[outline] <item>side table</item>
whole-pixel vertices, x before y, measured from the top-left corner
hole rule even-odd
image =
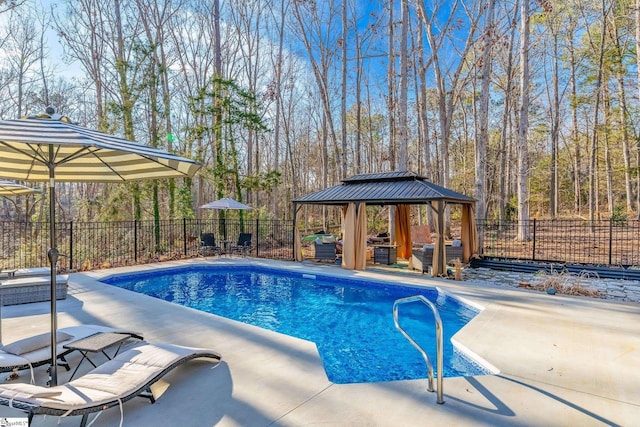
[[[131,334],[108,332],[99,332],[97,333],[73,342],[64,345],[63,348],[74,351],[79,351],[82,355],[82,357],[69,379],[70,382],[78,370],[82,363],[86,360],[95,368],[98,366],[89,358],[89,353],[101,353],[109,360],[116,356],[120,350],[123,344],[127,339],[131,338]],[[116,345],[118,346],[114,354],[110,357],[105,350]]]

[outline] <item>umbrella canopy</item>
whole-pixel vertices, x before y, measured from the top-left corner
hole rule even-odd
[[[22,119],[0,121],[0,177],[27,181],[48,181],[50,208],[50,246],[48,257],[51,264],[51,352],[50,385],[57,385],[57,374],[56,333],[57,327],[55,278],[58,253],[55,236],[55,181],[74,182],[119,182],[157,178],[192,177],[201,166],[198,162],[94,130],[85,128],[73,123],[67,118],[55,113],[54,109],[47,107],[47,113]]]
[[[227,209],[246,210],[250,210],[253,208],[249,206],[232,199],[228,198],[223,198],[218,200],[208,203],[204,205],[200,206],[200,208],[211,209],[218,209],[222,210]]]
[[[18,184],[12,181],[0,179],[0,196],[16,196],[25,195],[42,192],[38,189]]]
[[[37,189],[22,185],[11,181],[5,180],[0,179],[0,196],[15,196],[26,195],[36,193],[41,193],[41,191]],[[2,296],[0,290],[0,346],[2,343],[2,316],[1,312],[2,306]]]

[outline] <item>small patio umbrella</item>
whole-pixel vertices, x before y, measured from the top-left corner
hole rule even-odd
[[[46,113],[21,119],[0,121],[0,176],[18,180],[47,182],[50,195],[50,247],[48,257],[51,264],[51,354],[50,385],[57,385],[56,344],[56,334],[57,326],[55,277],[58,254],[55,235],[55,182],[119,182],[157,178],[190,177],[201,167],[199,163],[179,156],[74,124],[67,118],[55,113],[54,108],[48,107]]]
[[[200,206],[200,208],[207,209],[227,210],[231,209],[238,210],[252,210],[253,208],[249,206],[230,198],[222,198]],[[223,220],[223,226],[224,240],[227,241],[227,234],[226,221]]]
[[[228,198],[223,198],[218,200],[208,203],[204,205],[200,206],[200,208],[209,209],[214,209],[225,210],[229,209],[244,210],[252,210],[252,207],[249,206],[232,199]]]
[[[37,193],[42,193],[39,189],[32,188],[27,186],[21,185],[12,181],[0,179],[0,196],[6,197],[7,196],[16,196],[32,194]],[[2,296],[0,290],[0,346],[2,343],[2,316],[1,312],[2,306]]]

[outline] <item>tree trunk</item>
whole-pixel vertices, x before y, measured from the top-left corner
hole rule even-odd
[[[574,146],[574,171],[573,175],[574,183],[574,211],[580,216],[582,207],[582,199],[581,195],[582,189],[582,156],[579,135],[578,124],[577,87],[576,62],[575,51],[573,43],[573,36],[568,45],[570,62],[571,98],[571,119],[572,123],[571,140]],[[574,35],[573,26],[570,32],[570,36]]]
[[[616,59],[618,62],[616,69],[616,80],[618,84],[619,112],[619,118],[622,135],[622,146],[624,166],[625,189],[626,197],[626,208],[627,212],[631,212],[633,208],[633,192],[631,174],[631,160],[628,123],[629,112],[627,110],[626,97],[626,93],[623,70],[625,66],[623,59],[625,54],[624,49],[620,43],[620,37],[616,19],[611,20],[613,27],[612,29],[614,42],[618,53]]]
[[[530,20],[529,11],[529,0],[522,0],[521,5],[521,33],[520,62],[521,69],[520,84],[521,102],[519,114],[518,141],[517,159],[518,167],[517,180],[518,214],[519,224],[517,232],[517,241],[530,241],[529,220],[529,195],[528,182],[529,178],[528,139],[528,129],[529,123],[528,119],[529,101],[529,65],[530,31],[529,24]]]
[[[599,115],[602,93],[603,66],[605,49],[606,21],[607,14],[605,0],[602,0],[602,22],[597,75],[595,93],[593,131],[591,143],[590,164],[590,168],[589,173],[590,177],[589,184],[589,218],[593,223],[596,219],[597,201],[597,163],[598,141]],[[592,47],[596,46],[591,37],[590,30],[588,34]]]
[[[397,132],[395,119],[396,115],[395,87],[396,83],[395,58],[395,37],[394,8],[395,0],[390,0],[388,4],[389,16],[389,29],[388,52],[388,58],[387,83],[388,87],[387,102],[389,129],[388,133],[389,137],[389,148],[388,146],[390,168],[394,169],[396,161],[396,136]]]
[[[494,34],[494,16],[495,0],[489,0],[487,8],[486,28],[485,28],[483,52],[481,65],[482,69],[479,114],[479,132],[475,147],[475,177],[476,221],[482,221],[486,220],[487,205],[487,183],[486,178],[487,164],[487,150],[489,138],[489,108],[490,88],[492,68],[492,53]],[[483,234],[480,229],[478,237],[480,244],[482,248]]]
[[[515,44],[515,34],[517,26],[517,19],[520,1],[516,0],[513,11],[513,16],[511,20],[511,34],[509,39],[507,63],[505,72],[506,74],[505,99],[501,133],[500,138],[499,161],[498,210],[499,224],[503,224],[506,220],[505,210],[509,200],[510,189],[508,187],[508,180],[510,168],[508,168],[511,149],[510,136],[511,134],[510,129],[512,104],[513,90],[513,63]]]
[[[635,28],[636,52],[640,52],[640,0],[636,0],[635,5]],[[636,173],[636,178],[637,204],[637,218],[640,219],[640,173]],[[636,54],[637,74],[637,85],[640,98],[640,55]],[[636,153],[637,167],[640,172],[640,144],[637,144]]]
[[[552,86],[553,94],[553,106],[551,110],[552,117],[551,124],[551,159],[550,182],[550,213],[552,220],[558,216],[558,205],[559,201],[558,194],[558,153],[560,126],[560,122],[559,118],[560,114],[559,74],[559,68],[558,35],[555,26],[556,24],[552,22],[553,30],[552,38],[553,44],[553,59],[554,63],[553,68]]]
[[[347,105],[346,99],[347,97],[347,40],[348,36],[347,13],[347,0],[342,0],[342,36],[341,40],[342,46],[342,66],[341,99],[341,145],[342,149],[340,159],[341,170],[340,177],[345,179],[347,175]]]
[[[407,0],[401,0],[401,16],[400,61],[400,86],[398,120],[398,161],[397,168],[400,170],[407,170],[408,166],[408,134],[407,121],[408,73],[408,33],[410,16],[408,2]]]

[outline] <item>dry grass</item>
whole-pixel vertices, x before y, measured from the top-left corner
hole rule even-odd
[[[542,271],[537,273],[537,277],[541,278],[539,282],[534,284],[524,283],[520,283],[518,287],[524,287],[530,289],[547,292],[551,289],[560,294],[594,297],[598,298],[601,297],[597,289],[591,287],[585,283],[586,279],[598,278],[597,274],[584,271],[578,274],[574,274],[566,271],[558,272],[553,270],[549,273]]]

